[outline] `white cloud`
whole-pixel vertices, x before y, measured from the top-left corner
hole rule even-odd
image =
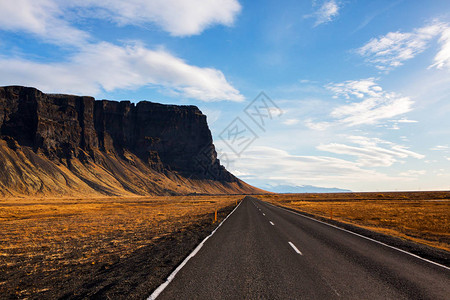
[[[0,64],[2,68],[0,75],[0,83],[5,84],[31,85],[48,92],[59,92],[96,95],[103,89],[107,91],[118,89],[131,89],[146,86],[161,86],[168,90],[185,97],[206,101],[217,101],[222,100],[241,101],[245,98],[228,82],[221,71],[211,68],[202,68],[191,65],[169,53],[163,49],[151,50],[139,45],[127,45],[123,47],[103,42],[98,44],[89,44],[74,55],[67,62],[55,63],[42,63],[21,59],[0,58]]]
[[[357,162],[359,166],[372,167],[377,167],[382,166],[386,167],[390,166],[401,159],[405,159],[411,157],[419,159],[422,159],[426,156],[408,150],[406,147],[389,142],[376,138],[370,138],[358,136],[350,136],[346,138],[358,146],[338,143],[323,144],[316,147],[318,150],[325,151],[337,154],[354,156],[357,157]],[[385,145],[383,147],[379,145]]]
[[[418,121],[416,120],[411,120],[404,118],[397,120],[392,120],[393,122],[402,123],[418,123]]]
[[[290,125],[294,125],[299,123],[299,120],[297,119],[285,119],[287,120],[283,121],[283,124],[290,126]]]
[[[79,45],[85,42],[91,36],[87,33],[76,28],[69,22],[69,16],[75,15],[79,18],[99,18],[114,22],[120,25],[141,25],[154,24],[175,36],[186,36],[199,34],[209,27],[220,24],[228,26],[233,25],[235,18],[242,8],[237,0],[131,0],[127,1],[117,0],[106,0],[102,1],[86,0],[71,1],[67,0],[19,0],[9,1],[5,0],[0,2],[0,30],[17,31],[22,31],[33,34],[45,41],[62,45]]]
[[[93,43],[89,34],[74,27],[70,22],[70,16],[85,17],[98,17],[110,19],[121,24],[141,24],[149,22],[155,23],[174,35],[185,35],[198,34],[206,28],[215,24],[231,25],[240,9],[239,3],[235,0],[210,0],[206,1],[158,0],[147,1],[141,0],[122,1],[114,0],[99,1],[83,0],[77,1],[57,0],[17,0],[17,1],[0,1],[0,30],[28,32],[44,41],[62,45],[71,45],[74,53],[65,62],[41,63],[21,58],[0,56],[2,71],[0,75],[1,84],[18,84],[34,86],[49,92],[64,92],[96,95],[100,90],[131,89],[146,86],[155,86],[164,87],[165,91],[186,97],[206,101],[216,101],[220,100],[243,101],[243,97],[226,79],[222,72],[213,68],[203,68],[191,65],[163,49],[151,50],[139,45],[128,45],[121,47],[105,42]]]
[[[235,159],[231,168],[233,172],[240,172],[240,174],[252,174],[253,178],[261,176],[262,180],[283,180],[293,183],[307,180],[311,182],[325,180],[333,178],[348,179],[354,179],[363,174],[367,175],[376,173],[369,170],[364,170],[352,162],[336,158],[324,156],[303,156],[293,155],[283,150],[270,147],[260,146],[256,146],[246,151],[240,157]]]
[[[408,177],[417,177],[421,175],[424,175],[428,172],[425,170],[407,170],[409,171],[399,173],[399,176]]]
[[[323,3],[321,7],[315,12],[316,21],[314,26],[317,26],[321,24],[327,23],[331,21],[339,14],[339,10],[340,8],[338,3],[334,0],[330,0]]]
[[[310,129],[323,130],[334,125],[338,125],[353,126],[367,124],[375,124],[385,119],[389,119],[406,113],[412,110],[413,101],[408,97],[403,97],[398,94],[384,91],[376,82],[374,78],[346,81],[342,83],[333,84],[329,84],[325,87],[336,94],[332,98],[337,98],[341,96],[348,100],[354,98],[361,101],[338,106],[333,109],[329,115],[335,120],[331,122],[324,122],[314,123],[311,119],[305,123]]]
[[[412,110],[411,106],[413,103],[409,97],[400,97],[395,94],[385,94],[384,97],[366,99],[360,102],[340,106],[332,111],[331,116],[340,120],[339,122],[351,126],[366,124],[374,124],[383,119],[391,118],[408,112]]]
[[[441,44],[441,48],[434,58],[434,62],[436,62],[430,67],[435,67],[439,69],[445,68],[450,69],[450,28],[446,28],[442,33],[441,38],[440,36],[439,43]]]
[[[381,185],[387,189],[394,189],[398,188],[402,182],[407,182],[411,181],[411,176],[391,176],[377,171],[364,168],[361,164],[347,160],[328,156],[310,156],[294,155],[283,150],[271,147],[259,146],[255,146],[245,151],[240,157],[235,157],[232,164],[228,168],[233,174],[240,174],[240,178],[253,184],[257,184],[261,186],[269,184],[276,185],[280,184],[297,185],[317,185],[331,187],[345,187],[354,190],[374,190]],[[229,152],[230,157],[234,155]]]
[[[101,11],[94,14],[100,17],[112,20],[120,25],[140,25],[152,23],[157,25],[174,36],[186,36],[199,34],[207,28],[217,24],[231,26],[234,22],[237,15],[241,11],[241,6],[237,0],[130,0],[126,1],[120,0],[105,0],[101,1],[93,0],[81,0],[77,1],[69,1],[68,5],[80,7],[84,7],[91,11],[89,15],[93,16],[92,9],[96,9]]]
[[[0,2],[0,30],[16,31],[23,31],[34,35],[48,42],[60,44],[65,44],[75,45],[83,43],[89,38],[89,34],[73,27],[63,18],[63,11],[53,0],[17,0],[11,1],[5,0]]]
[[[446,145],[438,145],[436,146],[431,148],[430,150],[435,151],[446,151],[450,150],[450,147]]]
[[[334,92],[335,94],[334,98],[337,98],[339,96],[343,96],[347,99],[349,99],[353,96],[361,99],[367,96],[371,96],[376,97],[382,95],[382,89],[379,85],[375,83],[375,78],[369,78],[365,79],[357,80],[352,80],[346,81],[342,83],[338,83],[334,84],[334,83],[326,85],[326,88]]]
[[[357,53],[365,57],[367,62],[374,64],[379,70],[389,70],[402,65],[404,61],[411,59],[422,52],[429,47],[430,41],[442,33],[441,42],[443,43],[443,47],[435,59],[435,66],[441,67],[449,62],[450,53],[449,36],[448,25],[444,23],[434,23],[434,24],[415,29],[411,32],[391,32],[381,37],[372,39],[366,44],[357,50]]]

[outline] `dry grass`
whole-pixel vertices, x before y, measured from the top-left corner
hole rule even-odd
[[[79,265],[106,263],[125,257],[141,247],[154,243],[161,237],[182,231],[202,218],[212,218],[215,210],[236,204],[243,196],[175,196],[167,197],[104,198],[100,199],[52,199],[0,200],[0,269],[3,274],[0,279],[0,289],[16,271],[31,276],[35,274],[52,276],[51,273],[65,267],[74,268]],[[21,297],[19,286],[16,296]],[[31,291],[24,291],[23,297]]]
[[[434,247],[450,251],[450,192],[397,192],[395,193],[347,193],[325,194],[300,194],[266,195],[259,196],[259,198],[272,203],[328,218],[332,215],[333,219],[361,226],[371,230],[411,240]]]

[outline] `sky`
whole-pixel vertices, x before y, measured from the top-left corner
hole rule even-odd
[[[0,85],[30,85],[48,93],[67,93],[93,96],[97,99],[148,101],[184,105],[196,105],[206,114],[221,163],[242,180],[259,187],[286,185],[332,187],[361,191],[450,190],[450,0],[392,0],[253,1],[235,0],[77,0],[0,0]]]

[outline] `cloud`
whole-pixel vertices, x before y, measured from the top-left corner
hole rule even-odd
[[[297,119],[286,119],[286,120],[282,122],[284,124],[290,126],[290,125],[294,125],[299,123],[299,120]]]
[[[399,173],[399,176],[406,177],[413,177],[415,178],[421,175],[425,175],[427,173],[426,170],[407,170],[409,171]]]
[[[119,25],[141,25],[154,24],[174,36],[186,36],[199,34],[208,28],[219,24],[229,26],[233,25],[235,18],[242,8],[237,0],[132,0],[128,1],[116,0],[106,0],[102,1],[84,0],[73,1],[65,0],[17,0],[13,1],[0,1],[0,30],[21,31],[32,34],[47,42],[62,45],[79,45],[86,42],[90,37],[89,33],[79,30],[69,22],[71,16],[79,18],[98,18],[113,22]]]
[[[393,122],[402,123],[418,123],[418,121],[416,120],[411,120],[404,118],[397,120],[392,120]]]
[[[370,138],[359,136],[350,136],[346,138],[356,145],[349,145],[338,143],[323,144],[316,147],[319,150],[344,155],[348,155],[357,157],[357,162],[359,166],[370,167],[386,167],[390,166],[401,159],[405,159],[409,157],[418,159],[422,159],[426,156],[408,150],[406,147],[389,142],[376,138]]]
[[[138,44],[121,46],[103,42],[96,44],[89,44],[75,54],[67,62],[49,63],[34,62],[29,60],[0,57],[0,64],[2,68],[0,75],[0,83],[5,84],[31,85],[48,92],[58,92],[96,95],[103,89],[107,91],[118,89],[132,89],[144,86],[160,86],[180,96],[206,101],[217,101],[222,100],[241,101],[245,98],[228,82],[222,72],[213,68],[203,68],[187,64],[186,62],[163,49],[150,50]]]
[[[331,0],[323,3],[321,7],[313,14],[316,18],[316,23],[315,21],[314,27],[315,27],[321,24],[327,23],[333,20],[333,18],[337,17],[339,13],[339,9],[340,9],[339,5],[335,0]]]
[[[392,118],[406,113],[412,110],[413,101],[408,97],[404,97],[396,93],[388,92],[384,91],[381,86],[376,83],[374,78],[346,81],[342,83],[333,83],[326,85],[326,88],[334,93],[333,98],[343,97],[348,100],[355,99],[359,101],[337,106],[331,111],[330,115],[334,120],[331,122],[322,122],[316,123],[312,120],[307,120],[306,124],[309,128],[319,130],[324,130],[331,126],[339,125],[352,126],[371,124],[376,124],[382,120]]]
[[[229,26],[233,24],[237,15],[241,10],[241,6],[237,0],[192,0],[188,1],[184,0],[131,0],[127,1],[119,0],[105,0],[101,1],[87,0],[80,0],[78,1],[70,1],[68,5],[80,7],[90,10],[89,14],[108,19],[113,21],[120,25],[143,25],[151,23],[155,24],[167,32],[174,36],[186,36],[199,34],[207,28],[219,24]],[[93,9],[99,10],[99,12],[92,13]]]
[[[349,99],[353,96],[361,99],[367,96],[378,97],[382,92],[382,88],[375,83],[375,78],[367,78],[369,79],[353,80],[346,81],[342,83],[329,84],[325,87],[335,93],[335,96],[332,98],[338,98],[338,96],[343,96],[347,99]]]
[[[430,149],[430,150],[435,151],[449,151],[450,149],[450,147],[446,145],[437,145],[431,148]]]
[[[430,66],[432,67],[436,67],[437,69],[441,69],[445,68],[450,69],[450,28],[446,28],[442,33],[441,38],[440,36],[439,43],[441,44],[441,48],[434,58],[434,64]]]
[[[84,43],[89,38],[89,34],[73,27],[64,18],[64,12],[53,0],[15,0],[13,1],[0,1],[0,30],[4,30],[16,32],[23,31],[38,37],[47,42],[66,45],[75,45]]]
[[[399,188],[399,183],[413,180],[410,176],[391,176],[377,171],[362,167],[360,163],[338,158],[327,156],[311,156],[295,155],[283,150],[272,147],[260,146],[255,146],[243,152],[240,157],[233,157],[233,152],[228,154],[233,158],[233,163],[227,168],[234,174],[240,174],[239,177],[244,180],[261,186],[269,184],[276,185],[280,184],[301,185],[317,185],[331,187],[337,186],[349,188],[353,190],[368,190],[375,189],[381,185],[388,189],[392,189]]]
[[[203,68],[191,65],[162,49],[148,49],[138,44],[119,46],[104,42],[93,43],[93,39],[89,33],[79,30],[70,23],[70,17],[85,18],[104,18],[123,25],[127,24],[138,25],[150,22],[156,24],[173,35],[184,35],[199,34],[206,28],[215,24],[231,25],[240,9],[239,3],[235,0],[184,1],[180,0],[133,0],[129,1],[109,0],[101,1],[81,0],[77,1],[59,0],[17,0],[17,1],[0,1],[0,30],[30,33],[41,40],[63,46],[71,46],[72,54],[65,62],[41,63],[17,57],[0,56],[1,69],[0,80],[2,84],[20,84],[34,86],[49,92],[61,92],[96,95],[102,90],[111,91],[117,89],[132,89],[144,86],[164,87],[165,91],[182,97],[193,98],[204,101],[216,101],[220,100],[241,101],[245,98],[228,82],[222,72],[213,68]]]
[[[415,29],[411,32],[391,32],[378,38],[371,39],[367,44],[356,50],[358,54],[366,58],[366,61],[374,65],[380,70],[388,71],[403,64],[403,62],[413,58],[428,48],[432,40],[442,33],[440,40],[442,47],[438,54],[435,58],[435,62],[434,66],[441,68],[445,65],[449,64],[450,58],[450,34],[447,23],[434,23],[434,24]]]
[[[233,165],[231,166],[232,172],[239,172],[240,174],[251,174],[253,178],[261,176],[262,180],[281,180],[293,183],[306,180],[313,181],[320,181],[333,178],[347,179],[356,178],[362,174],[374,174],[369,170],[364,170],[352,162],[336,158],[324,156],[305,156],[293,155],[283,150],[271,147],[261,146],[255,146],[248,150],[244,151],[241,157],[235,159]],[[231,157],[234,154],[230,153]]]

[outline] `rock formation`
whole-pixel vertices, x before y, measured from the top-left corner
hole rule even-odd
[[[166,105],[144,101],[136,104],[126,101],[96,101],[93,97],[53,94],[45,94],[34,88],[16,86],[0,87],[0,194],[13,196],[22,195],[47,195],[96,194],[117,195],[140,194],[233,193],[251,193],[260,191],[246,184],[227,171],[218,161],[205,115],[195,106]]]

